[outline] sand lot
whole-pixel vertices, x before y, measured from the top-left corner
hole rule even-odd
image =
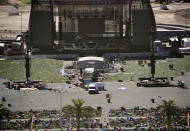
[[[176,25],[174,24],[183,25],[189,26],[190,24],[190,20],[189,22],[190,18],[190,12],[189,7],[190,9],[190,3],[172,3],[167,6],[168,8],[168,10],[160,10],[160,5],[156,4],[152,4],[152,6],[154,13],[157,25],[158,24],[169,24]],[[186,16],[185,18],[184,16],[185,14]],[[186,21],[185,20],[186,17]]]
[[[181,27],[179,28],[186,29],[190,29],[190,3],[171,3],[168,5],[168,9],[170,10],[160,10],[160,5],[158,4],[152,4],[152,6],[155,16],[156,22],[158,25],[167,24],[171,26],[181,25],[188,26],[185,28]],[[26,6],[24,7],[22,6],[17,9],[19,15],[14,15],[10,16],[9,13],[10,12],[15,9],[13,8],[15,7],[8,5],[0,5],[0,35],[1,33],[2,37],[4,36],[3,33],[6,32],[6,33],[9,32],[9,36],[14,37],[17,32],[17,34],[22,31],[26,31],[28,29],[29,17],[30,10],[30,6]],[[159,28],[158,30],[164,30]]]

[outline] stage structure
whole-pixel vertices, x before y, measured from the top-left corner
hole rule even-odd
[[[39,49],[37,53],[42,54],[50,54],[54,53],[69,54],[79,54],[79,56],[92,55],[100,56],[106,53],[123,53],[146,52],[151,51],[151,42],[155,39],[156,33],[156,29],[155,20],[151,6],[149,0],[32,0],[29,27],[29,34],[31,47]]]

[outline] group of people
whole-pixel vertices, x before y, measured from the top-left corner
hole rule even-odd
[[[165,125],[165,123],[160,119],[160,115],[156,108],[150,108],[150,109],[143,107],[145,108],[139,108],[137,105],[137,107],[130,109],[128,109],[124,107],[122,107],[118,109],[111,109],[109,113],[110,115],[110,123],[111,127],[115,128],[116,127],[128,128],[137,127],[146,128],[151,127],[155,129],[162,130],[162,129]],[[182,111],[181,113],[181,117],[180,117],[173,122],[172,123],[172,127],[178,128],[181,129],[185,129],[187,124],[186,119],[184,116],[185,111]]]
[[[31,111],[21,111],[23,112],[19,111],[15,112],[11,112],[11,119],[30,119],[32,115],[33,115],[38,118],[58,118],[60,115],[59,111],[55,110],[49,110],[35,111],[29,110]]]

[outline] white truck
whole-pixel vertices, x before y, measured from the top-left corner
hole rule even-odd
[[[98,87],[94,84],[96,83],[89,83],[88,88],[89,95],[90,94],[98,94],[99,92]]]
[[[188,38],[183,38],[182,41],[182,45],[181,43],[182,47],[182,48],[177,49],[179,50],[179,54],[188,54],[189,56],[190,52],[190,37],[186,37]]]
[[[182,41],[182,46],[185,47],[190,47],[190,37],[185,37],[187,38],[183,38]]]
[[[90,82],[86,87],[85,89],[87,90],[91,87],[94,87],[98,89],[98,91],[103,91],[104,89],[104,83],[102,82]]]

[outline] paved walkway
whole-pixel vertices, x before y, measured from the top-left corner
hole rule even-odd
[[[102,113],[100,121],[101,122],[103,127],[106,127],[107,125],[108,122],[109,124],[109,117],[108,119],[109,111],[110,109],[106,106],[104,106],[102,110]]]

